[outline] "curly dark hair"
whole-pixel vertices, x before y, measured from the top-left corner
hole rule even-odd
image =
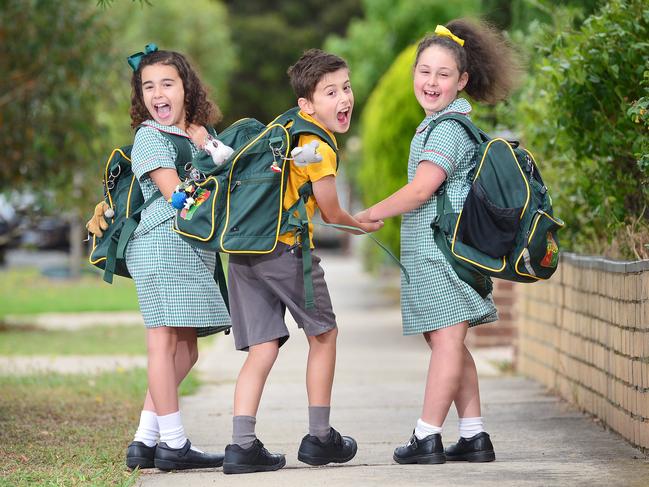
[[[182,81],[184,89],[184,101],[187,125],[194,123],[198,125],[213,125],[222,119],[221,112],[217,105],[208,98],[208,92],[195,71],[183,55],[173,51],[155,51],[142,58],[137,70],[133,74],[131,81],[132,88],[130,113],[131,119],[131,127],[135,128],[144,121],[150,119],[151,115],[145,106],[143,98],[141,74],[144,67],[156,64],[170,65],[175,67]]]
[[[491,104],[505,99],[517,86],[523,71],[520,58],[516,52],[496,28],[483,21],[475,21],[467,19],[456,19],[445,25],[454,35],[464,40],[463,47],[450,38],[432,34],[425,37],[418,45],[415,63],[415,67],[422,52],[427,48],[434,45],[441,46],[449,50],[455,58],[460,74],[468,72],[468,82],[464,89],[473,99]]]

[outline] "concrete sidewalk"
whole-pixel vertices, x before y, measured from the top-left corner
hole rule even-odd
[[[495,446],[497,461],[489,464],[446,463],[442,465],[402,466],[392,461],[393,448],[407,441],[420,414],[429,353],[422,337],[402,337],[398,305],[388,298],[387,288],[394,286],[398,278],[392,277],[387,286],[378,279],[364,274],[356,260],[324,254],[323,262],[340,328],[337,366],[331,420],[337,430],[355,437],[359,446],[357,455],[349,464],[314,468],[297,461],[297,447],[307,428],[307,401],[304,383],[307,349],[305,337],[295,327],[291,328],[292,337],[283,347],[268,381],[257,419],[257,434],[270,451],[287,453],[287,467],[277,472],[227,476],[219,469],[178,473],[164,473],[154,470],[141,472],[139,484],[147,487],[189,485],[272,486],[415,486],[419,485],[454,486],[649,486],[649,460],[619,437],[546,392],[540,385],[520,377],[498,375],[497,361],[508,360],[508,350],[476,350],[475,356],[481,379],[481,391],[485,424]],[[181,408],[186,430],[194,445],[209,451],[221,451],[231,439],[231,418],[234,383],[246,354],[234,351],[232,336],[218,339],[215,347],[201,357],[199,367],[206,382],[197,395],[183,398]],[[457,440],[457,417],[453,409],[444,426],[444,441],[448,444]]]

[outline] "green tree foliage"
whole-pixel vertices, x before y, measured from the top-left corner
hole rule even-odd
[[[381,76],[390,66],[401,51],[428,32],[432,32],[437,24],[443,24],[457,17],[474,15],[478,15],[480,2],[476,0],[471,0],[460,2],[452,2],[441,0],[363,0],[364,18],[352,20],[344,37],[337,35],[332,35],[326,40],[325,48],[347,59],[351,68],[351,77],[357,108],[362,111],[362,106]]]
[[[118,61],[106,71],[112,91],[110,98],[100,106],[101,117],[111,129],[110,138],[112,145],[119,145],[133,139],[133,134],[130,125],[129,111],[131,91],[130,82],[132,72],[125,59],[131,54],[143,50],[146,44],[153,42],[161,49],[178,51],[186,55],[210,91],[212,97],[225,113],[228,109],[228,80],[232,72],[235,62],[228,24],[227,10],[222,3],[211,0],[192,0],[190,9],[185,3],[172,0],[156,0],[150,4],[122,1],[113,3],[102,12],[110,19],[114,36],[112,44],[106,47]]]
[[[362,163],[358,173],[358,182],[365,205],[370,205],[386,197],[407,183],[407,166],[410,142],[416,128],[425,115],[412,90],[412,68],[415,58],[416,46],[412,45],[402,52],[380,80],[367,102],[361,121],[361,133],[363,149]],[[383,241],[398,255],[399,251],[400,219],[392,218],[385,221],[384,228],[376,235]],[[384,257],[376,249],[371,248],[370,264],[376,264],[377,260]]]
[[[646,243],[649,236],[646,214],[649,201],[649,171],[647,166],[649,138],[646,109],[648,97],[649,6],[644,0],[613,0],[584,22],[581,28],[572,31],[564,25],[557,33],[540,28],[535,36],[539,53],[535,58],[531,75],[517,107],[519,124],[525,135],[525,141],[536,153],[555,200],[557,212],[567,223],[567,228],[562,232],[564,245],[583,252],[607,252],[616,257],[647,257]]]
[[[226,0],[231,21],[232,38],[237,50],[237,64],[229,84],[229,91],[233,102],[225,114],[227,122],[251,116],[263,121],[270,121],[280,112],[295,104],[295,97],[290,87],[286,73],[287,68],[294,63],[305,49],[321,47],[326,35],[330,33],[342,33],[353,16],[360,15],[360,0],[279,0],[272,2],[257,0]]]
[[[105,65],[110,63],[110,57],[102,49],[110,41],[110,30],[98,10],[86,0],[65,0],[54,2],[39,0],[3,0],[0,4],[0,37],[3,53],[0,57],[0,144],[3,152],[0,167],[0,190],[22,190],[28,187],[37,190],[61,188],[64,197],[50,203],[52,210],[60,211],[62,207],[73,207],[83,200],[85,190],[80,184],[92,163],[98,156],[100,145],[97,141],[100,131],[94,107],[109,89],[103,84]]]
[[[535,20],[546,24],[551,23],[556,16],[557,8],[564,8],[569,7],[579,9],[585,16],[589,15],[605,1],[601,0],[512,0],[482,0],[482,13],[485,18],[503,30],[525,30]]]

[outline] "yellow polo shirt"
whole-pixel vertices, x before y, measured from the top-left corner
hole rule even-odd
[[[320,144],[317,151],[322,157],[322,162],[311,163],[303,167],[296,166],[293,161],[289,161],[290,165],[290,169],[284,201],[284,209],[287,210],[298,200],[298,189],[307,182],[314,182],[324,177],[331,175],[336,176],[337,168],[336,154],[332,148],[318,136],[311,134],[301,134],[298,141],[298,146],[302,146],[314,140],[318,140]],[[311,243],[313,249],[313,225],[311,222],[317,206],[315,198],[312,194],[306,204],[306,209],[309,222],[309,232]],[[310,116],[300,111],[298,115],[317,125],[325,131],[331,138],[335,145],[337,144],[335,136],[321,124]],[[289,245],[293,245],[297,242],[294,232],[289,232],[279,236],[278,240]]]

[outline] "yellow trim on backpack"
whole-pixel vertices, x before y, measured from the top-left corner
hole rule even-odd
[[[230,215],[230,198],[231,192],[228,190],[226,204],[226,218],[223,231],[220,237],[220,247],[223,252],[233,254],[268,254],[276,249],[281,223],[281,216],[283,211],[284,187],[284,176],[286,168],[286,159],[288,155],[290,147],[290,135],[284,126],[278,123],[269,126],[243,148],[232,162],[228,182],[228,187],[232,187],[232,178],[234,169],[237,162],[241,156],[247,149],[253,145],[268,132],[276,127],[281,128],[285,135],[285,142],[286,148],[282,165],[280,189],[280,198],[276,232],[275,243],[271,249],[266,251],[234,250],[229,250],[224,247],[224,238],[229,226],[228,224]]]
[[[506,256],[502,256],[502,266],[499,268],[492,268],[479,263],[463,256],[455,252],[455,245],[460,221],[462,215],[462,211],[459,212],[452,238],[451,253],[457,258],[465,261],[477,267],[493,272],[502,272],[505,268],[507,263]],[[473,180],[474,182],[479,175],[491,144],[497,141],[504,143],[511,152],[514,160],[517,160],[516,156],[509,142],[501,138],[494,138],[488,143]],[[516,164],[517,169],[518,168],[526,187],[527,194],[525,203],[519,218],[522,218],[529,204],[531,193],[529,184],[519,164]],[[529,151],[526,151],[532,158],[534,160]]]
[[[482,166],[491,144],[497,141],[503,142],[510,151],[514,160],[517,161],[516,155],[513,150],[510,143],[506,140],[501,138],[493,138],[488,144],[484,151],[482,159],[474,177],[474,181],[476,180],[481,170]],[[525,204],[520,214],[520,218],[522,218],[526,210],[530,200],[531,194],[529,184],[525,175],[519,164],[517,162],[516,167],[518,168],[526,187],[527,193]],[[536,165],[536,162],[533,157],[529,151],[525,150],[530,156]]]
[[[106,187],[106,194],[108,198],[110,208],[114,209],[113,201],[111,196],[110,191],[107,186],[108,176],[108,169],[111,161],[116,153],[120,153],[129,163],[132,160],[119,148],[115,148],[109,156],[105,165],[104,176],[104,184]],[[96,248],[96,237],[93,233],[93,246],[88,259],[91,264],[95,265],[100,262],[106,260],[106,257],[102,257],[96,260],[92,260],[92,255]],[[133,182],[129,191],[128,201],[127,205],[130,204],[130,198]],[[127,207],[127,217],[128,215],[128,205]],[[112,224],[114,221],[114,217],[111,222]]]
[[[538,210],[538,216],[536,216],[535,220],[529,235],[527,243],[529,244],[533,236],[540,221],[543,216],[547,217],[561,228],[561,227],[566,226],[564,222],[556,219],[552,216],[542,210]],[[518,275],[540,280],[544,278],[518,271],[518,266],[520,261],[524,254],[526,247],[525,247],[516,260],[514,270]]]
[[[501,272],[505,269],[506,265],[506,257],[502,257],[502,265],[499,269],[493,268],[488,267],[481,264],[456,253],[455,250],[456,236],[459,225],[460,220],[462,213],[462,209],[458,216],[455,227],[452,240],[451,251],[456,258],[463,260],[480,268],[494,272]]]
[[[213,180],[215,184],[215,193],[212,202],[211,214],[212,214],[211,224],[211,228],[210,232],[208,236],[204,238],[197,235],[191,234],[184,232],[178,228],[177,215],[174,219],[172,230],[177,233],[193,239],[205,242],[211,239],[215,231],[215,220],[214,216],[215,206],[218,198],[219,190],[219,185],[218,181],[215,176],[211,176],[201,183],[196,183],[197,186],[202,187],[206,185],[210,180]]]

